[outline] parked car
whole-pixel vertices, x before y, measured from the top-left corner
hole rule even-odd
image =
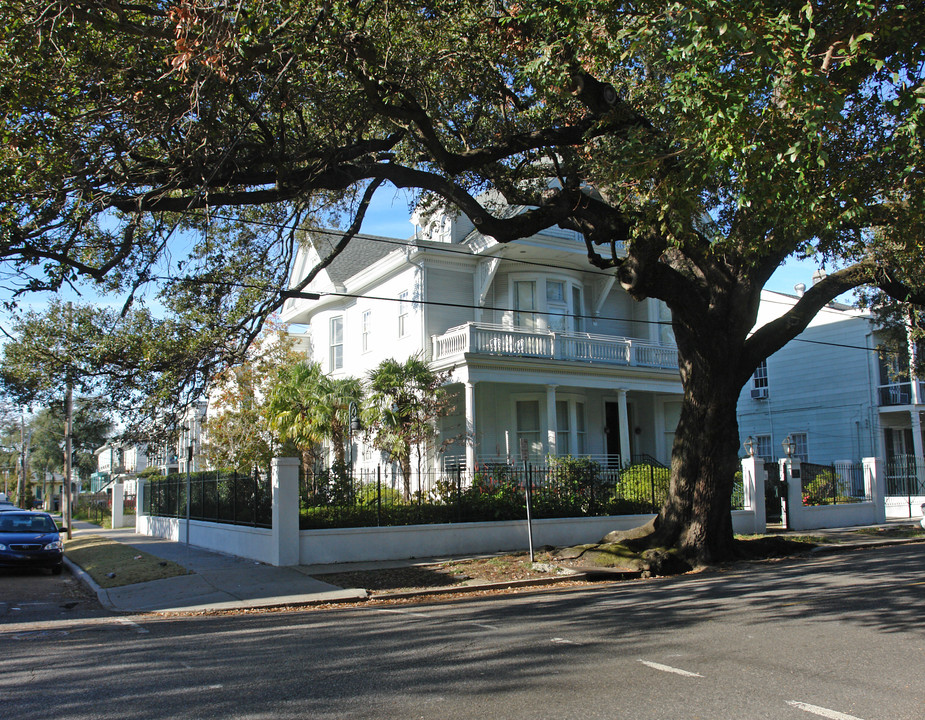
[[[48,568],[56,575],[62,573],[64,552],[59,527],[48,513],[22,510],[16,511],[7,511],[0,513],[0,567],[27,567]]]
[[[924,530],[925,528],[925,504],[924,502],[921,506],[921,510],[923,515],[922,519],[920,523]]]

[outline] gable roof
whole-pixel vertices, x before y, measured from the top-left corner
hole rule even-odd
[[[332,283],[344,284],[346,280],[361,272],[393,252],[400,246],[410,245],[412,241],[368,235],[356,235],[325,270]],[[312,230],[308,235],[311,243],[320,259],[327,257],[334,249],[338,241],[343,237],[343,233],[327,230]]]

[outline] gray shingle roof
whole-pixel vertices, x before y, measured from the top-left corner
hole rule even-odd
[[[327,268],[327,272],[332,282],[342,284],[348,279],[363,271],[396,250],[402,245],[409,245],[411,241],[367,235],[356,235],[347,246]],[[308,234],[320,258],[325,259],[343,235],[337,231],[319,230],[311,230]]]

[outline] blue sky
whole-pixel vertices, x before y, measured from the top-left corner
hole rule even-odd
[[[414,229],[409,221],[408,202],[409,194],[391,187],[380,189],[374,198],[362,228],[363,233],[391,237],[408,238]],[[783,293],[794,294],[794,285],[800,283],[811,284],[813,272],[819,267],[811,261],[800,261],[794,260],[786,263],[773,275],[766,288]],[[124,300],[119,298],[101,297],[91,290],[78,287],[78,292],[72,289],[67,289],[61,293],[62,297],[76,301],[94,302],[120,308]],[[21,308],[42,308],[51,298],[51,294],[45,293],[23,297],[20,303]],[[0,324],[9,331],[9,318],[4,312],[0,317]],[[0,301],[10,297],[10,292],[0,285]],[[851,297],[839,298],[845,302],[851,302]],[[148,294],[150,300],[154,293],[150,290]]]

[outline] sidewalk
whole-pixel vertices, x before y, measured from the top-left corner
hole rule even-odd
[[[191,574],[108,589],[101,588],[79,567],[64,558],[70,570],[93,589],[104,606],[115,612],[130,613],[153,612],[164,613],[268,608],[363,600],[368,597],[367,591],[360,589],[342,589],[310,577],[313,573],[400,567],[426,562],[421,558],[405,561],[358,563],[339,565],[276,567],[167,540],[138,535],[130,528],[109,530],[85,522],[75,521],[72,525],[73,536],[96,535],[137,548],[162,559],[172,561],[188,569]],[[820,545],[812,552],[827,553],[851,550],[865,547],[925,541],[925,537],[910,539],[894,539],[856,533],[859,528],[837,528],[811,531],[769,531],[777,535],[815,535],[829,537],[830,543]],[[909,520],[886,522],[882,527],[909,524]]]
[[[135,547],[159,558],[177,563],[189,570],[192,574],[106,589],[101,588],[79,567],[64,558],[70,570],[93,589],[104,606],[115,612],[137,613],[144,612],[185,612],[258,608],[352,601],[368,597],[365,590],[345,590],[309,577],[309,566],[276,567],[167,540],[138,535],[130,528],[114,530],[102,529],[90,523],[73,521],[72,536],[97,535]]]

